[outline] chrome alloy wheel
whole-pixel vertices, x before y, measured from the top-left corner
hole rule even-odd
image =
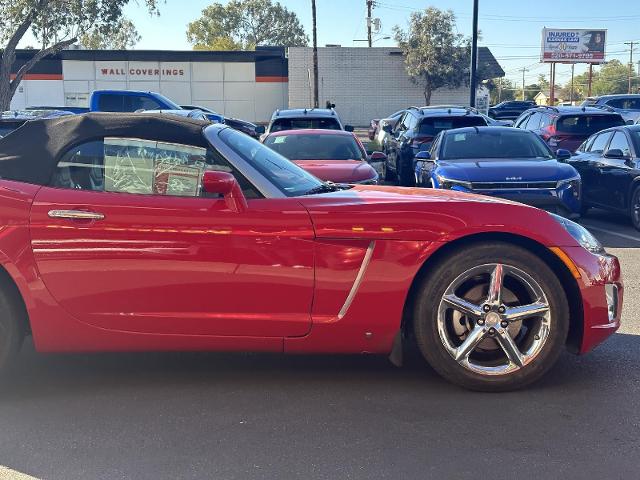
[[[538,282],[522,270],[513,266],[495,263],[475,267],[458,276],[447,288],[439,305],[437,323],[439,337],[449,354],[462,366],[474,372],[486,375],[504,375],[520,369],[530,363],[541,351],[549,336],[551,325],[551,311],[547,297]]]

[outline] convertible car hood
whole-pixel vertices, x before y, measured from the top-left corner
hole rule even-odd
[[[503,199],[448,190],[359,185],[350,189],[323,194],[298,197],[299,202],[308,210],[312,220],[316,237],[329,239],[354,238],[406,240],[417,241],[449,241],[464,235],[482,232],[507,232],[532,238],[546,245],[575,246],[575,242],[551,216],[541,210]]]
[[[553,160],[511,160],[484,159],[473,161],[454,161],[450,162],[443,160],[438,162],[437,173],[451,179],[475,182],[535,181],[550,181],[567,179],[576,175],[574,168],[569,165]]]
[[[345,183],[358,182],[371,179],[377,175],[375,171],[367,162],[356,160],[292,160],[295,164],[317,177],[323,180],[331,181],[337,183]]]

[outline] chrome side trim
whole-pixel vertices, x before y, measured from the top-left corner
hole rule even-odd
[[[339,320],[343,318],[346,314],[351,305],[354,298],[359,288],[367,268],[370,262],[374,249],[375,245],[375,241],[371,241],[364,256],[363,260],[357,275],[349,293],[338,315]]]
[[[50,210],[47,215],[51,218],[75,219],[96,220],[100,220],[104,219],[104,214],[95,212],[78,210]]]

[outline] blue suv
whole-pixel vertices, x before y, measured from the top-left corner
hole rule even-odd
[[[415,177],[418,186],[456,190],[505,198],[538,207],[570,218],[579,216],[581,208],[581,179],[575,168],[565,162],[572,156],[569,151],[560,149],[554,154],[543,140],[533,132],[505,127],[473,127],[443,131],[435,138],[430,151],[419,152],[416,156]]]

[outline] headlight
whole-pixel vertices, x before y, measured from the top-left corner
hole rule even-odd
[[[551,213],[549,213],[557,222],[561,224],[572,237],[585,249],[593,253],[604,253],[605,251],[600,242],[584,227],[572,221],[558,215]]]
[[[472,186],[470,182],[452,179],[447,178],[439,174],[435,174],[440,188],[445,189],[451,189],[456,186],[459,186],[471,190]]]
[[[355,182],[354,181],[355,184],[368,185],[377,185],[378,183],[379,178],[377,174],[376,176],[366,180]]]
[[[562,187],[566,185],[571,189],[572,193],[575,198],[580,198],[581,194],[581,179],[579,175],[578,176],[563,180],[558,182],[558,188]]]

